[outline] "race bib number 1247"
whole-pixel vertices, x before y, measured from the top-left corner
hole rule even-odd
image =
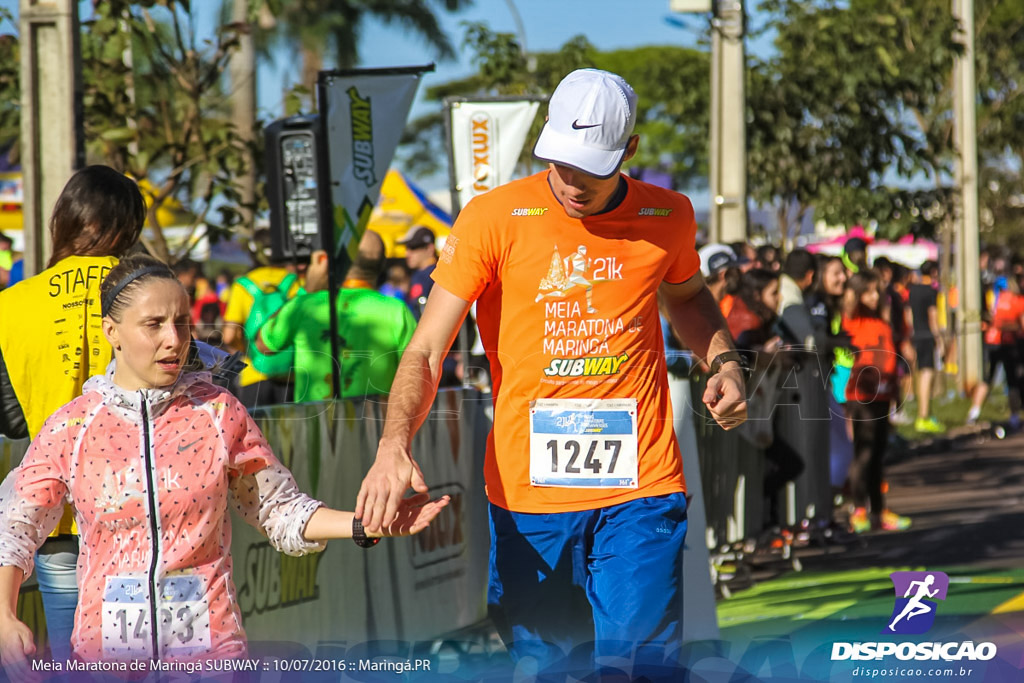
[[[530,468],[531,484],[537,486],[608,488],[636,488],[638,484],[637,405],[636,399],[537,399],[530,403]]]

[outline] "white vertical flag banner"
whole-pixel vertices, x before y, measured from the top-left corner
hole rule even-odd
[[[372,209],[379,197],[382,184],[402,134],[422,73],[434,68],[430,66],[360,70],[340,72],[320,72],[320,111],[325,118],[335,252],[340,255],[341,249],[347,249],[353,261],[357,252],[358,244],[367,226]]]
[[[458,208],[464,207],[471,199],[511,180],[526,138],[539,106],[539,100],[493,101],[465,101],[453,100],[449,102],[453,167],[453,184],[458,201]]]

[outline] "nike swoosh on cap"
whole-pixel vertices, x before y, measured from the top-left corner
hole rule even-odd
[[[572,128],[576,130],[581,130],[596,127],[602,125],[601,123],[595,124],[579,124],[577,118],[571,125]]]

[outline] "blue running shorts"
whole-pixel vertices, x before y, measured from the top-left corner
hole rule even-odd
[[[672,677],[680,672],[675,661],[681,642],[682,594],[682,554],[687,525],[685,493],[678,493],[635,500],[606,508],[577,512],[541,514],[517,513],[489,504],[491,540],[488,610],[514,661],[533,656],[544,679],[564,681],[563,672],[621,671],[634,678],[644,675],[653,680]]]

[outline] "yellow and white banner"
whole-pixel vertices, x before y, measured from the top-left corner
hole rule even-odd
[[[526,99],[521,100],[471,101],[452,99],[446,102],[450,113],[453,195],[457,200],[456,212],[471,199],[513,179],[516,165],[539,106],[539,101]]]

